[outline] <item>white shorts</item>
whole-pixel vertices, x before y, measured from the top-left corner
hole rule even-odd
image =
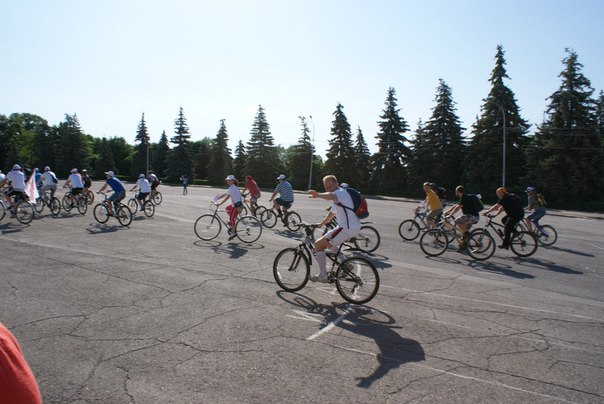
[[[360,229],[353,229],[343,228],[338,226],[331,230],[326,233],[323,237],[329,241],[331,245],[337,247],[348,240],[359,235],[360,233]]]

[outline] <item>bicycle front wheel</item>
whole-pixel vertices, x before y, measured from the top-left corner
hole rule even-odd
[[[289,212],[286,218],[286,226],[289,230],[293,231],[297,231],[299,230],[299,226],[298,226],[302,221],[301,216],[296,212]]]
[[[62,206],[65,211],[69,213],[71,210],[72,209],[71,202],[70,194],[65,194],[62,199]]]
[[[35,211],[38,213],[42,213],[43,210],[45,205],[44,197],[40,197],[36,199]]]
[[[340,263],[336,273],[335,279],[336,287],[340,295],[348,302],[358,304],[363,304],[368,302],[374,298],[378,291],[380,283],[379,275],[374,265],[368,260],[362,257],[355,256],[347,259]]]
[[[53,216],[57,216],[60,213],[61,209],[61,204],[58,198],[54,197],[52,197],[50,201],[49,207]]]
[[[197,219],[194,225],[194,230],[197,237],[205,241],[210,241],[217,237],[221,231],[222,225],[218,218],[211,214],[204,214]]]
[[[132,221],[132,213],[130,209],[125,205],[124,204],[120,204],[117,208],[117,219],[121,226],[126,227],[130,225]]]
[[[94,207],[93,211],[93,215],[95,219],[97,222],[102,224],[106,223],[109,219],[109,213],[107,205],[104,203],[99,203]]]
[[[495,241],[491,235],[486,231],[477,229],[469,234],[467,241],[467,249],[468,253],[473,259],[481,261],[485,260],[489,258],[494,254],[495,250]]]
[[[130,198],[127,203],[127,205],[133,214],[134,215],[136,215],[139,209],[139,206],[137,200],[134,198]]]
[[[277,216],[274,210],[271,209],[267,209],[261,213],[260,219],[263,225],[268,228],[272,228],[276,225],[277,221]]]
[[[256,217],[261,220],[262,216],[263,213],[267,210],[266,207],[262,206],[258,206],[253,214]]]
[[[532,234],[528,232],[521,231],[512,235],[510,243],[510,247],[513,253],[520,257],[526,257],[530,256],[536,252],[538,246],[536,237]]]
[[[153,217],[155,212],[155,206],[151,201],[147,201],[144,205],[143,207],[145,216],[149,217]]]
[[[449,242],[447,236],[443,230],[437,229],[431,229],[422,234],[420,241],[420,248],[426,255],[431,256],[438,256],[442,254],[447,250]]]
[[[4,217],[6,213],[6,209],[3,202],[0,201],[0,219],[1,221]]]
[[[403,239],[407,241],[411,241],[415,239],[419,236],[420,231],[420,227],[416,221],[412,219],[407,219],[400,223],[398,230],[399,234]]]
[[[94,201],[94,194],[92,191],[88,190],[85,195],[86,197],[86,201],[88,205],[92,205]]]
[[[25,224],[29,224],[33,220],[34,214],[34,209],[33,205],[28,202],[22,201],[15,206],[15,214],[16,218],[20,223]]]
[[[273,271],[274,279],[281,288],[287,291],[294,292],[303,288],[308,282],[310,270],[310,263],[307,258],[300,249],[294,248],[286,248],[279,253],[275,259],[273,265]]]
[[[260,221],[256,218],[252,216],[242,216],[236,223],[236,228],[237,236],[241,241],[246,243],[250,243],[254,242],[259,239],[262,233],[262,225]]]
[[[538,230],[538,241],[541,245],[546,246],[550,246],[554,244],[557,240],[558,235],[554,227],[548,225],[544,225]]]
[[[381,240],[380,234],[374,227],[367,225],[363,225],[360,230],[360,234],[353,238],[353,242],[356,248],[370,253],[375,251],[379,247]]]

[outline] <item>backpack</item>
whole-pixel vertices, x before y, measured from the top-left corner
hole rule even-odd
[[[476,213],[478,213],[484,209],[484,206],[481,200],[480,195],[481,194],[468,194],[469,200],[470,200],[472,205],[470,210]]]
[[[345,209],[352,210],[356,215],[359,219],[363,219],[369,217],[368,205],[366,199],[362,196],[360,192],[353,188],[347,187],[346,190],[350,196],[352,200],[353,204],[352,208],[346,206],[338,202],[338,205]]]
[[[446,189],[442,187],[441,187],[434,183],[430,183],[430,186],[432,189],[437,195],[441,201],[444,201],[446,198]]]
[[[539,193],[538,193],[536,197],[537,203],[539,206],[540,207],[545,207],[547,204],[545,199],[543,195]]]
[[[55,173],[51,174],[51,177],[54,183],[57,184],[58,182],[58,180],[55,174],[53,174]]]

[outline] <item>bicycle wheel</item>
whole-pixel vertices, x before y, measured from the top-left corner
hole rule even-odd
[[[221,222],[218,218],[211,214],[204,214],[197,219],[194,225],[194,230],[197,237],[203,240],[207,241],[212,240],[217,237],[221,230],[222,226]]]
[[[300,249],[294,248],[287,248],[278,253],[273,263],[273,271],[274,279],[281,288],[287,291],[293,292],[301,289],[308,283],[310,268],[310,263],[307,258]]]
[[[495,250],[495,241],[491,235],[485,230],[476,229],[470,233],[466,241],[467,249],[468,253],[472,258],[476,260],[481,261],[485,260],[489,258],[494,254]]]
[[[266,207],[262,206],[257,206],[257,207],[253,215],[259,219],[261,219],[263,212],[267,210]]]
[[[58,198],[54,197],[52,197],[50,201],[49,207],[53,216],[57,216],[60,213],[61,209],[61,204]]]
[[[381,240],[380,234],[374,227],[367,225],[362,225],[360,230],[360,234],[353,238],[353,242],[356,248],[370,253],[375,251],[379,247]]]
[[[350,303],[363,304],[368,302],[375,297],[378,291],[380,282],[379,275],[374,265],[368,260],[362,257],[355,256],[347,259],[340,263],[337,270],[335,279],[336,287],[341,296]]]
[[[117,219],[121,226],[126,227],[130,225],[132,221],[132,213],[130,209],[125,205],[120,203],[114,210],[116,211],[116,215]]]
[[[434,228],[436,229],[431,229],[423,233],[420,239],[420,248],[426,255],[431,256],[438,256],[444,253],[448,247],[449,242],[447,236],[444,231]]]
[[[544,225],[540,227],[542,228],[537,230],[538,234],[537,239],[540,244],[544,246],[550,246],[554,244],[557,240],[558,235],[554,227],[548,225]]]
[[[240,217],[247,216],[249,215],[249,211],[246,205],[244,204],[243,204],[240,211],[238,212],[238,216]]]
[[[66,212],[70,212],[72,208],[71,203],[70,194],[68,193],[64,195],[62,199],[62,206],[63,208]]]
[[[23,224],[29,224],[33,220],[34,214],[34,206],[28,202],[22,201],[17,203],[15,207],[15,216],[18,221]]]
[[[43,210],[45,205],[44,197],[40,196],[42,197],[40,197],[36,199],[35,210],[38,213],[42,213]]]
[[[127,203],[127,205],[133,214],[134,215],[136,215],[138,213],[139,207],[137,200],[134,198],[130,198]]]
[[[298,226],[302,221],[301,217],[300,216],[297,212],[289,212],[286,218],[286,226],[289,230],[293,231],[297,231],[299,230],[299,226]]]
[[[155,205],[150,201],[146,201],[143,207],[145,216],[149,217],[153,217],[155,212]]]
[[[4,217],[6,213],[6,209],[3,202],[0,201],[0,219],[1,221]]]
[[[96,221],[102,224],[106,223],[109,219],[109,213],[107,205],[104,203],[99,203],[94,207],[93,211],[93,215]]]
[[[260,219],[263,225],[268,228],[272,228],[276,225],[277,221],[277,216],[273,209],[267,209],[261,213]]]
[[[78,212],[83,215],[87,212],[88,204],[87,205],[87,200],[84,196],[78,195],[76,198],[76,204]]]
[[[510,243],[510,248],[514,254],[520,257],[526,257],[530,256],[536,252],[538,246],[536,237],[532,233],[522,231],[512,235]]]
[[[161,204],[163,199],[162,195],[159,191],[155,191],[152,199],[153,201],[156,205],[160,205]]]
[[[420,226],[414,219],[408,219],[400,223],[398,230],[399,234],[403,239],[407,241],[411,241],[415,239],[419,236],[420,230]]]
[[[259,239],[262,233],[262,224],[258,219],[253,216],[243,216],[237,220],[235,230],[236,228],[237,236],[242,242],[249,243],[254,242]]]
[[[94,201],[95,197],[94,198],[94,194],[92,191],[88,190],[85,194],[86,198],[86,201],[88,205],[92,205]]]

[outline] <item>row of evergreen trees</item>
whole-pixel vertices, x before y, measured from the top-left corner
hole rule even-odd
[[[51,165],[58,174],[65,173],[72,167],[87,167],[99,178],[110,168],[122,176],[134,178],[149,167],[169,182],[177,182],[181,174],[213,184],[222,184],[226,175],[232,173],[239,178],[251,173],[261,186],[272,187],[278,174],[284,171],[295,189],[307,189],[312,176],[312,187],[320,187],[320,178],[328,172],[368,193],[419,196],[422,182],[429,180],[447,188],[451,198],[456,185],[463,184],[472,192],[480,192],[489,200],[494,199],[494,191],[504,180],[507,188],[519,191],[527,185],[537,186],[553,202],[587,208],[590,202],[601,202],[604,198],[604,94],[595,99],[590,82],[583,74],[575,51],[566,50],[560,88],[550,96],[542,124],[529,136],[530,124],[522,118],[514,93],[505,83],[508,78],[503,48],[498,45],[490,80],[491,88],[481,107],[481,112],[467,137],[457,114],[451,88],[440,79],[431,116],[425,123],[420,120],[412,137],[408,124],[401,115],[394,87],[388,90],[384,109],[378,120],[377,152],[371,155],[361,127],[353,134],[342,104],[337,103],[325,161],[316,154],[306,118],[300,117],[301,135],[297,143],[286,148],[275,143],[264,109],[260,105],[255,117],[248,142],[239,141],[233,154],[229,147],[227,129],[223,119],[215,137],[193,142],[182,107],[174,124],[174,136],[169,139],[164,131],[158,143],[151,143],[144,115],[139,124],[134,147],[121,138],[99,139],[83,133],[76,115],[66,115],[65,121],[52,127],[41,117],[29,114],[0,115],[0,167],[7,169],[16,161],[36,166]],[[505,162],[502,157],[505,127]],[[505,163],[505,177],[501,173]]]

